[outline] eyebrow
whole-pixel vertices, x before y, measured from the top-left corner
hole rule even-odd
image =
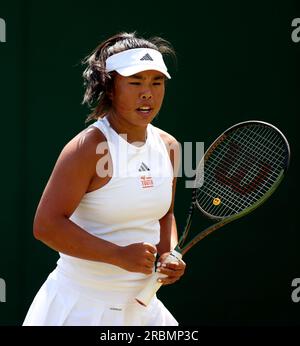
[[[145,79],[143,77],[136,74],[129,76],[129,78],[137,79],[140,80]],[[166,77],[162,76],[158,75],[160,76],[156,76],[155,75],[154,80],[164,80],[165,78]]]

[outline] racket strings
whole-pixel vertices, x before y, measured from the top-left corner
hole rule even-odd
[[[244,153],[240,153],[239,160],[234,160],[235,156],[230,154],[230,151],[224,151],[222,152],[227,152],[227,156],[232,162],[232,167],[228,170],[227,175],[233,181],[237,184],[237,188],[240,184],[241,187],[251,183],[251,182],[260,172],[264,175],[267,175],[269,172],[268,166],[264,165],[259,165],[259,162],[264,159],[261,154],[257,152],[256,158],[252,155],[246,162]],[[225,164],[222,163],[225,154],[221,154],[215,159],[212,154],[212,157],[207,166],[208,170],[214,169],[218,166],[222,170],[226,171],[228,167],[228,162]],[[242,162],[245,166],[249,165],[250,161],[252,170],[243,171],[243,177],[240,181],[234,175]],[[281,164],[285,157],[282,154],[280,160],[277,159],[274,163],[274,169],[276,169],[276,163],[280,173],[282,166]],[[267,159],[273,158],[275,156],[265,155]],[[272,182],[272,177],[270,177],[271,183],[274,183],[275,179]],[[245,143],[242,140],[241,143]]]
[[[226,146],[224,151],[223,149],[223,155],[222,152],[218,156],[216,160],[212,154],[211,160],[208,163],[206,169],[210,170],[215,169],[218,165],[221,169],[222,168],[226,169],[228,165],[225,166],[222,162],[228,146]],[[241,185],[245,185],[250,182],[251,182],[252,179],[256,177],[259,170],[258,165],[255,165],[256,162],[252,162],[252,170],[247,172],[244,177],[243,180],[245,180],[240,182]],[[242,162],[245,160],[240,159],[239,161],[237,160],[234,162],[230,170],[227,174],[228,176],[231,175],[232,179],[234,179],[234,175],[233,177],[234,172],[237,168],[241,162],[246,163],[247,162]],[[269,172],[263,166],[261,170],[262,170],[265,174]],[[256,161],[259,161],[262,157],[261,155],[257,155]],[[284,157],[282,156],[280,161],[277,163],[281,163]],[[232,156],[232,160],[236,159],[234,158],[236,157]],[[243,158],[244,155],[239,155]],[[281,168],[281,164],[280,166],[280,170]],[[236,182],[238,183],[237,179]],[[228,150],[227,153],[228,155]]]
[[[207,164],[207,167],[210,168],[209,165],[215,166],[212,168],[216,168],[217,165],[222,167],[222,160],[226,154],[230,159],[234,160],[237,158],[231,154],[228,150],[229,141],[225,142],[221,143],[217,153],[213,152]],[[249,161],[249,156],[250,154],[253,158],[254,156],[254,152],[257,159],[268,158],[268,154],[267,156],[265,152],[263,157],[261,153],[259,154],[257,150],[259,148],[255,147],[252,154],[251,151],[251,143],[248,142],[244,144],[249,145],[248,152],[243,152],[239,154],[240,160],[236,165],[237,166],[238,164],[243,162],[246,163]],[[276,151],[273,150],[273,152],[269,153],[269,157],[273,160],[276,155],[278,156]],[[278,163],[280,164],[284,158],[283,154],[281,154],[278,158]],[[202,174],[197,177],[197,181],[203,180],[203,175],[203,171],[200,171]],[[239,138],[237,139],[241,142],[239,143],[243,143],[245,142],[245,138]],[[283,151],[283,149],[279,146],[278,145],[278,149]],[[223,147],[222,149],[221,147],[222,145]],[[262,149],[265,150],[265,148]]]
[[[261,187],[257,192],[255,198],[251,200],[251,198],[245,199],[237,199],[236,194],[239,190],[235,188],[234,190],[232,187],[232,180],[229,184],[223,185],[223,191],[219,191],[221,194],[221,196],[226,196],[226,204],[223,197],[223,202],[221,207],[219,208],[219,212],[224,212],[225,207],[227,208],[226,213],[230,212],[230,210],[235,213],[239,212],[242,209],[247,207],[263,196],[264,193],[263,188],[269,188],[273,185],[269,184],[261,185]],[[206,208],[213,209],[213,204],[211,204],[211,198],[215,197],[216,192],[211,187],[209,184],[209,189],[215,194],[213,195],[208,192],[207,195],[211,197],[207,202]],[[255,187],[261,181],[257,181],[253,186]],[[244,196],[246,191],[241,190]],[[250,192],[255,188],[253,188],[247,192]],[[210,210],[207,211],[210,212]]]
[[[239,154],[239,160],[236,160],[236,156],[228,150],[228,146],[233,141],[224,143],[224,147],[218,152],[212,155],[208,164],[212,165],[216,164],[214,168],[219,165],[225,168],[229,165],[227,162],[226,166],[222,163],[225,155],[234,162],[233,166],[231,168],[232,171],[234,171],[234,167],[239,167],[242,162],[245,165],[252,159],[256,161],[263,161],[272,159],[274,165],[279,164],[281,167],[281,164],[284,159],[284,153],[280,154],[280,157],[278,154],[272,147],[271,150],[266,151],[267,147],[263,145],[259,148],[256,146],[255,148],[253,143],[249,142],[249,138],[251,139],[251,137],[239,137],[235,136],[233,140],[241,145],[247,145],[248,147],[246,151],[244,146]],[[283,151],[281,147],[277,143],[277,148]],[[273,133],[273,139],[277,139],[275,137],[276,134]],[[254,165],[251,166],[255,167]],[[251,172],[248,173],[251,174]]]
[[[284,166],[286,158],[286,145],[282,137],[272,128],[255,124],[255,125],[239,128],[228,135],[212,152],[206,159],[204,166],[204,172],[198,172],[196,179],[196,183],[203,180],[203,185],[197,191],[197,200],[201,208],[208,213],[219,217],[223,217],[237,213],[250,206],[262,197],[272,186],[278,177]]]
[[[249,174],[247,175],[251,177],[249,179],[253,178],[253,175],[249,175]],[[242,185],[241,183],[240,185]],[[255,171],[255,173],[256,173],[256,172]],[[231,182],[232,184],[232,181]]]
[[[267,132],[264,136],[270,136],[270,138],[260,136],[256,136],[256,138],[251,138],[251,136],[237,137],[236,140],[242,145],[246,145],[250,147],[242,153],[242,157],[245,157],[244,153],[254,156],[259,160],[265,161],[266,160],[271,160],[272,164],[282,164],[282,160],[284,160],[284,151],[282,147],[278,137],[276,133],[269,131],[269,135]],[[272,140],[273,142],[272,144],[268,139]],[[255,145],[259,142],[259,146]],[[283,151],[280,155],[279,151]],[[250,140],[254,139],[256,142]],[[259,134],[253,133],[257,135]]]

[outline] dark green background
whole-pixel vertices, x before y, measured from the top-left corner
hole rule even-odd
[[[178,64],[169,66],[173,79],[168,83],[165,103],[155,124],[174,135],[180,141],[204,141],[206,146],[222,131],[236,122],[252,119],[268,121],[279,127],[289,139],[293,155],[288,177],[268,202],[252,214],[222,229],[204,240],[190,253],[186,255],[187,271],[183,279],[175,285],[161,289],[159,296],[181,324],[206,325],[265,325],[300,324],[300,305],[291,301],[292,279],[300,276],[299,232],[298,228],[299,190],[296,180],[299,152],[297,119],[299,114],[299,45],[291,41],[292,19],[300,16],[300,10],[293,1],[231,1],[198,2],[190,1],[181,2],[149,0],[116,1],[30,1],[0,0],[0,16],[7,22],[7,43],[0,43],[1,189],[1,204],[0,277],[7,281],[7,303],[0,303],[0,325],[20,325],[36,292],[55,265],[57,254],[32,237],[32,223],[36,207],[58,155],[66,142],[85,127],[84,123],[88,110],[80,105],[83,91],[80,62],[99,42],[117,32],[137,30],[139,34],[146,36],[161,35],[172,42],[178,54]],[[176,209],[178,227],[182,228],[189,205],[190,191],[184,188],[184,178],[178,181]],[[201,229],[205,221],[199,217],[194,219],[193,228]]]

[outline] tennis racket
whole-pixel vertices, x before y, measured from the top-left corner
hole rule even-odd
[[[168,257],[167,262],[178,260],[198,242],[214,231],[229,223],[250,213],[267,200],[277,188],[284,177],[290,161],[290,150],[288,142],[284,135],[274,126],[268,123],[260,121],[246,121],[232,126],[219,136],[211,145],[205,153],[197,167],[194,185],[192,192],[192,201],[189,210],[185,228],[178,244]],[[144,289],[136,296],[136,300],[142,305],[147,306],[161,285],[157,279],[167,276],[155,271]],[[187,236],[191,225],[193,213],[196,208],[206,216],[216,222],[201,232],[196,234],[190,241],[186,242]]]

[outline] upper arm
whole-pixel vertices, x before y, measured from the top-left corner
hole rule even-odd
[[[83,196],[86,192],[92,178],[96,172],[96,164],[100,157],[96,152],[97,143],[106,140],[100,131],[94,128],[89,128],[78,135],[69,142],[64,148],[59,156],[42,196],[35,217],[35,223],[41,220],[48,221],[58,216],[69,217],[75,210]]]

